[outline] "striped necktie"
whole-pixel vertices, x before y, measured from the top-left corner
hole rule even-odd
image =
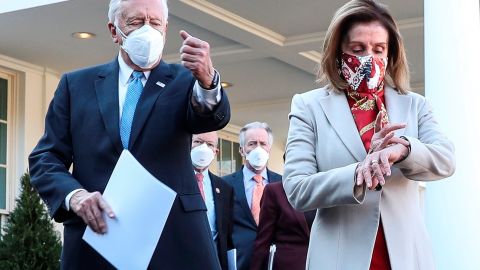
[[[252,178],[256,183],[254,187],[252,196],[251,209],[252,215],[257,225],[259,224],[260,208],[260,203],[263,193],[264,188],[263,177],[260,175],[256,175]]]

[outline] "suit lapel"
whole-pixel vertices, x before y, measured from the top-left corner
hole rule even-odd
[[[150,75],[143,90],[137,105],[135,111],[129,145],[133,146],[145,123],[149,115],[153,108],[156,101],[160,94],[164,92],[164,88],[168,88],[168,84],[173,78],[173,74],[168,64],[162,61],[159,65],[152,70]]]
[[[401,95],[391,87],[386,87],[385,96],[385,105],[389,119],[389,123],[407,123],[408,114],[412,111],[410,109],[412,101],[411,97],[407,95]],[[403,135],[406,129],[396,130],[395,135],[398,137]]]
[[[243,167],[236,174],[233,183],[233,187],[235,191],[235,195],[238,196],[238,200],[242,209],[244,210],[245,214],[245,215],[250,222],[252,224],[256,227],[257,227],[256,223],[253,217],[246,198],[244,182]]]
[[[291,211],[291,215],[293,215],[297,221],[300,225],[300,226],[307,236],[309,236],[309,230],[308,225],[306,221],[306,219],[303,213],[296,211],[292,206]],[[271,171],[267,169],[267,175],[269,183],[271,183],[278,182],[282,180],[281,178],[276,178],[276,174],[275,176]],[[283,192],[282,196],[286,196],[286,195],[283,190]],[[287,203],[289,203],[288,201],[287,199]],[[284,208],[287,209],[289,208]]]
[[[300,225],[300,226],[306,235],[307,236],[309,236],[309,230],[305,215],[304,214],[303,212],[295,211],[294,209],[293,213],[297,221]]]
[[[325,114],[333,128],[344,144],[357,161],[361,161],[367,154],[362,142],[347,101],[346,97],[344,93],[338,93],[331,91],[328,96],[320,99],[321,106]]]
[[[107,132],[115,148],[119,155],[123,149],[120,138],[119,125],[119,108],[118,85],[119,67],[117,58],[115,60],[110,63],[102,70],[98,73],[98,78],[95,82],[95,89],[100,112]]]
[[[267,169],[267,173],[268,183],[272,183],[276,182],[281,181],[281,178],[278,178],[273,174],[274,173]]]
[[[209,170],[209,175],[211,180],[213,196],[215,208],[216,222],[217,230],[219,236],[222,231],[223,208],[224,203],[222,191],[220,186],[219,185],[218,180]]]

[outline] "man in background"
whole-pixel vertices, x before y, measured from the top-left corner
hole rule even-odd
[[[234,211],[233,244],[237,250],[237,266],[238,270],[246,270],[250,269],[250,261],[252,254],[257,233],[257,229],[260,212],[260,201],[262,197],[264,188],[268,183],[281,181],[282,176],[267,169],[267,165],[273,141],[273,136],[271,128],[266,123],[254,122],[246,125],[240,130],[239,137],[240,153],[245,160],[244,166],[238,171],[222,178],[233,187],[235,196]]]
[[[218,151],[218,136],[216,131],[205,133],[192,135],[192,144],[191,157],[195,175],[200,192],[205,202],[207,210],[207,215],[213,239],[216,245],[218,255],[221,266],[223,270],[228,270],[228,259],[227,252],[234,249],[232,237],[233,223],[233,203],[234,201],[233,188],[219,177],[209,171],[209,167],[216,158]]]

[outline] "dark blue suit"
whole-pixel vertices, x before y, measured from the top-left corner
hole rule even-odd
[[[57,222],[64,222],[64,246],[62,254],[62,269],[112,269],[114,268],[81,239],[86,224],[72,212],[65,209],[64,200],[68,193],[78,188],[83,188],[90,192],[95,191],[103,192],[110,176],[122,150],[119,132],[119,111],[118,88],[119,65],[117,59],[110,63],[73,72],[63,75],[48,110],[45,125],[45,133],[29,158],[32,183],[48,206],[49,212]],[[206,207],[199,192],[193,172],[190,156],[191,134],[221,129],[228,123],[230,116],[229,104],[226,95],[222,92],[222,99],[212,112],[196,113],[191,106],[192,87],[195,81],[190,71],[179,65],[170,65],[163,62],[152,70],[136,108],[129,144],[129,150],[133,155],[150,173],[177,192],[178,196],[175,200],[165,227],[150,263],[149,269],[220,269],[206,216]],[[69,173],[68,169],[73,163],[73,174]],[[157,82],[165,83],[165,87],[158,86]]]
[[[243,166],[240,170],[234,173],[223,177],[223,179],[233,187],[235,198],[233,220],[234,218],[233,233],[233,243],[237,251],[237,270],[246,270],[250,269],[250,261],[252,254],[257,233],[257,226],[252,215],[246,198],[245,191],[243,171]],[[269,183],[280,181],[282,180],[282,176],[271,171],[267,170],[267,177]]]
[[[217,244],[217,251],[221,266],[223,270],[228,270],[228,258],[227,254],[228,250],[234,249],[232,237],[233,227],[233,216],[234,194],[233,188],[219,177],[210,172],[208,173],[211,180],[215,207],[215,211],[217,231],[218,235],[216,240]]]

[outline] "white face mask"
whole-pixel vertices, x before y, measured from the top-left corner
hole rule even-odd
[[[146,69],[150,68],[157,62],[161,55],[163,51],[164,45],[164,41],[163,34],[159,31],[153,28],[149,25],[145,25],[140,28],[133,31],[127,36],[117,27],[117,31],[120,33],[123,38],[123,43],[120,47],[126,52],[127,52],[130,58],[133,63],[141,68]]]
[[[191,150],[191,159],[194,166],[199,169],[202,169],[210,165],[214,158],[214,153],[212,149],[208,147],[206,143],[204,143],[201,145],[196,147]]]
[[[246,160],[248,160],[250,165],[255,169],[258,170],[262,169],[266,164],[269,158],[269,154],[266,150],[259,146],[253,150],[249,152],[246,156]]]

